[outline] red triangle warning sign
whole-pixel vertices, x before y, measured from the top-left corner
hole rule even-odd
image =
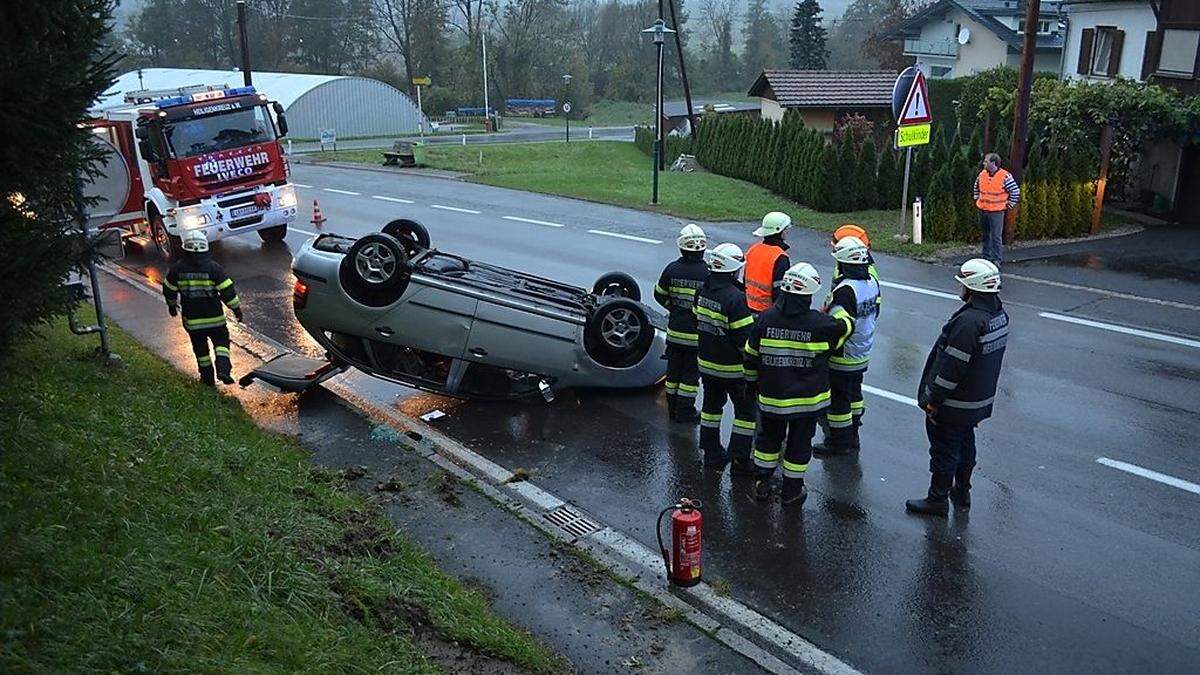
[[[898,121],[898,125],[922,124],[931,122],[931,115],[929,105],[928,90],[924,74],[918,71],[906,98]]]

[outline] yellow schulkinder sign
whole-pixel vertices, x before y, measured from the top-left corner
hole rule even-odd
[[[923,124],[909,125],[897,127],[895,134],[895,147],[902,148],[927,144],[930,142],[931,134],[931,124],[927,123]]]

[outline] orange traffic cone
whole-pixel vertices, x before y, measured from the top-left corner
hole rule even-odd
[[[318,201],[314,199],[312,223],[318,227],[322,227],[326,219],[321,212]]]

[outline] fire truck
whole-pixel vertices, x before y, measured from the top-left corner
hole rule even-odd
[[[127,170],[130,187],[127,199],[117,214],[103,226],[124,228],[126,241],[138,245],[153,244],[167,261],[179,256],[181,236],[187,230],[202,229],[211,241],[256,231],[264,242],[281,242],[297,212],[297,192],[289,180],[289,168],[279,141],[288,131],[282,106],[249,86],[233,88],[201,85],[169,90],[127,92],[124,103],[95,112],[88,124],[98,140],[111,145],[110,170]]]

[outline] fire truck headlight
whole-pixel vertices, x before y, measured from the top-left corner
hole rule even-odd
[[[201,228],[209,224],[209,219],[206,213],[195,212],[183,212],[180,218],[180,225],[183,230],[188,230]]]
[[[294,187],[289,185],[280,189],[278,193],[279,204],[281,208],[290,208],[296,206],[297,202],[297,196]]]

